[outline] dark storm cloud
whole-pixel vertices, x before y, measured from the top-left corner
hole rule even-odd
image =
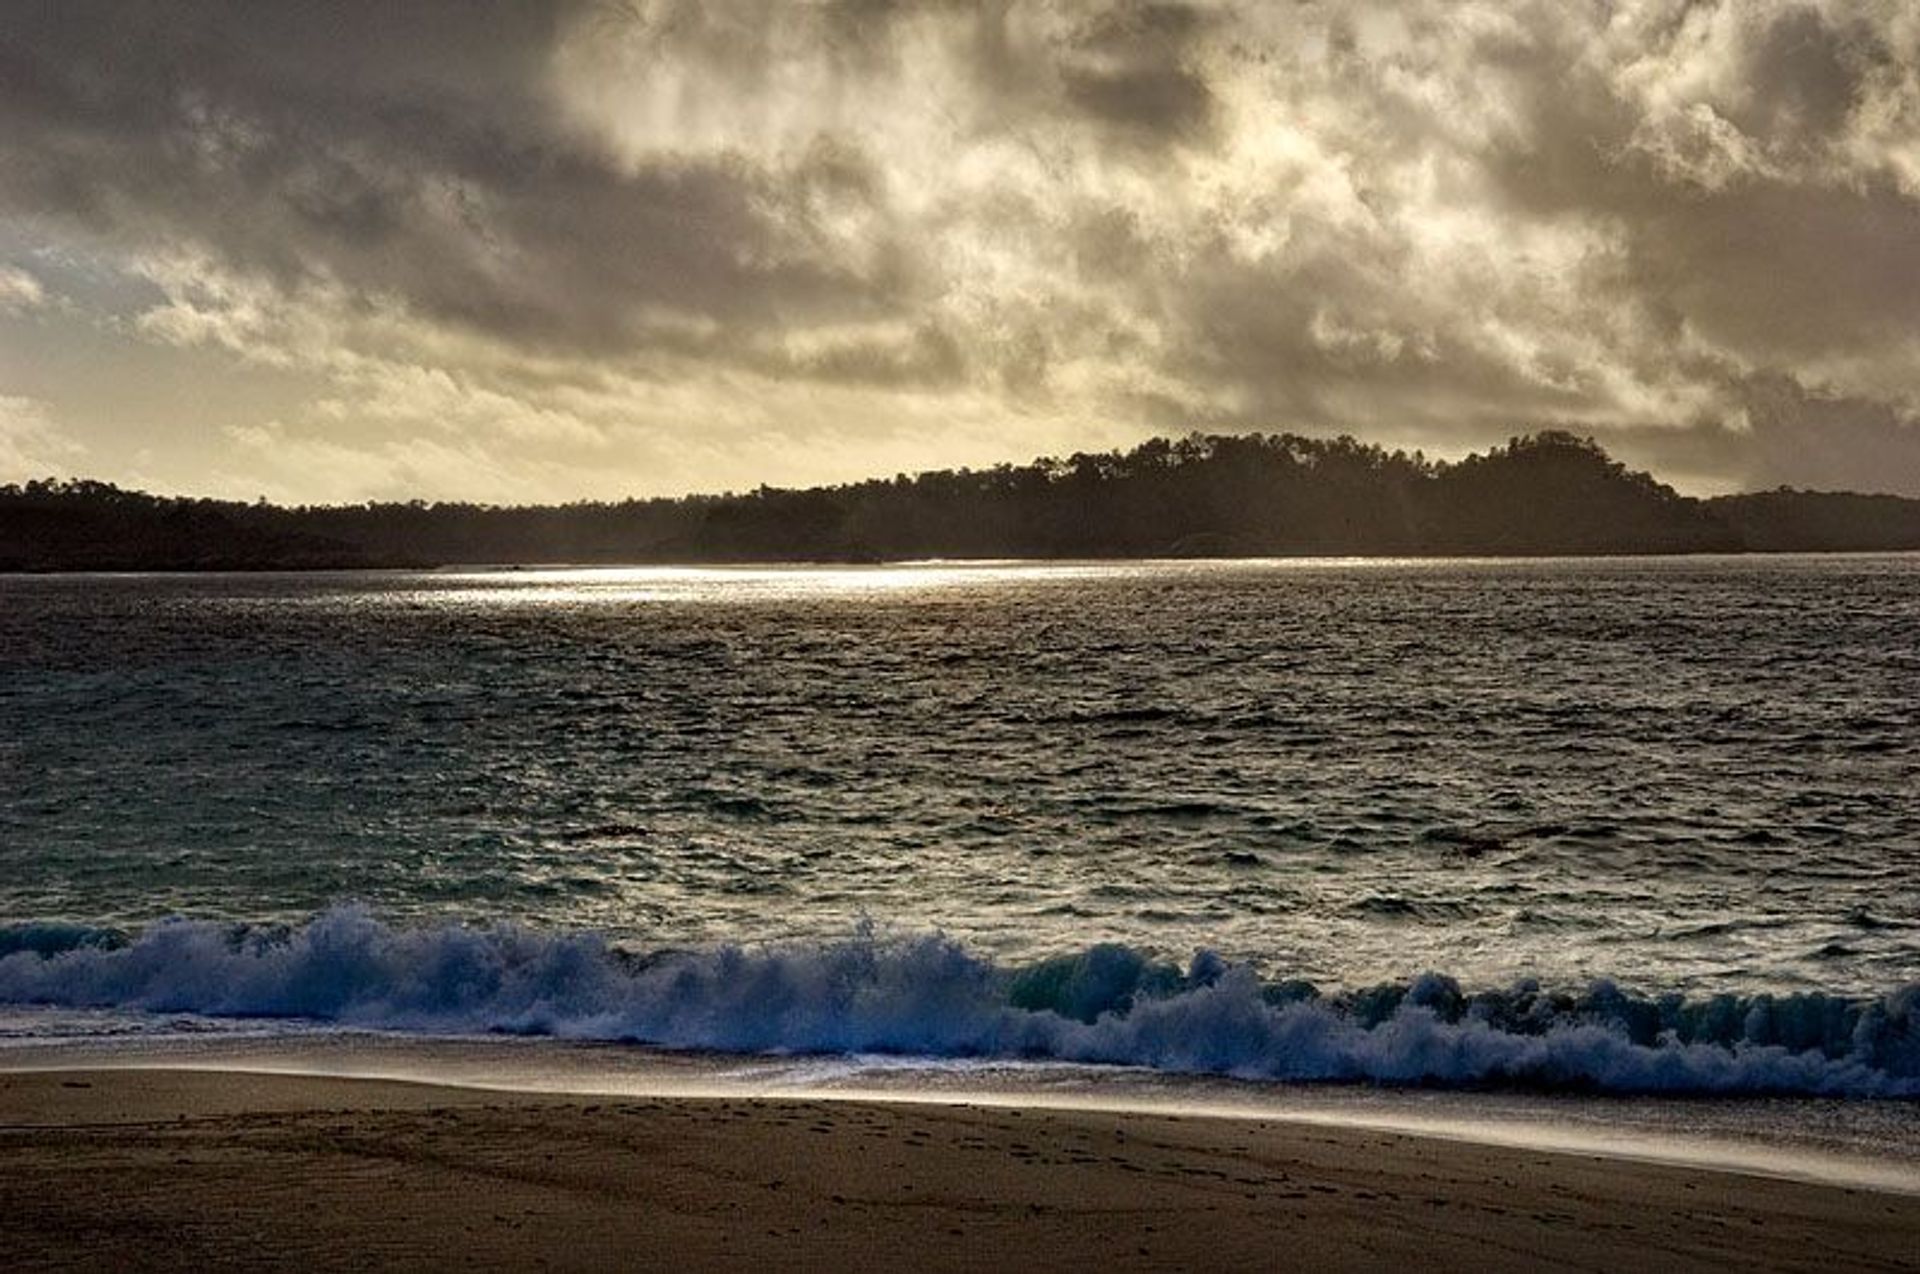
[[[1830,25],[1811,8],[1790,7],[1748,24],[1730,59],[1723,89],[1696,104],[1728,122],[1743,146],[1742,165],[1729,155],[1692,157],[1646,144],[1647,120],[1599,68],[1583,64],[1581,49],[1544,30],[1528,43],[1505,42],[1485,50],[1485,62],[1516,102],[1523,125],[1488,148],[1486,167],[1521,213],[1610,218],[1626,237],[1634,262],[1633,290],[1687,316],[1703,333],[1759,360],[1790,359],[1899,336],[1920,320],[1920,201],[1882,172],[1835,172],[1835,155],[1870,77],[1889,62],[1888,52],[1859,24]]]
[[[1848,395],[1813,393],[1789,376],[1773,373],[1754,377],[1738,388],[1750,421],[1751,441],[1738,449],[1744,462],[1746,483],[1757,488],[1790,485],[1842,490],[1893,490],[1920,494],[1920,429],[1914,420],[1886,402]]]
[[[1892,60],[1869,26],[1843,17],[1831,19],[1812,7],[1792,6],[1778,13],[1770,22],[1759,23],[1751,38],[1743,43],[1738,77],[1743,91],[1725,105],[1728,118],[1747,135],[1763,138],[1770,147],[1784,150],[1816,147],[1840,135],[1860,101],[1866,81]]]
[[[856,255],[826,251],[813,226],[820,208],[864,196],[841,166],[811,154],[778,168],[757,167],[723,152],[625,166],[552,106],[542,76],[566,6],[433,4],[351,7],[298,3],[128,4],[13,6],[0,59],[0,122],[9,142],[0,194],[15,212],[75,220],[100,235],[154,248],[191,244],[238,268],[265,272],[291,286],[321,276],[367,295],[392,295],[422,314],[520,340],[604,348],[632,338],[634,321],[650,310],[741,325],[858,316],[885,304],[904,283],[904,253],[884,242]]]
[[[1067,69],[1063,73],[1070,102],[1117,128],[1155,138],[1188,136],[1201,130],[1209,117],[1210,97],[1204,80],[1184,70],[1160,66],[1111,69]]]
[[[1213,119],[1213,93],[1204,75],[1188,62],[1190,48],[1206,24],[1202,13],[1189,5],[1137,4],[1096,14],[1070,44],[1060,72],[1068,104],[1133,139],[1159,143],[1181,139],[1194,139],[1205,133]]]
[[[1788,375],[1765,373],[1746,377],[1729,386],[1729,395],[1741,405],[1737,425],[1705,421],[1683,429],[1592,431],[1613,453],[1677,481],[1741,490],[1764,490],[1784,486],[1812,489],[1920,493],[1920,422],[1888,402],[1864,397],[1812,392]]]
[[[1645,294],[1665,297],[1707,335],[1765,362],[1831,353],[1906,337],[1920,322],[1920,204],[1879,182],[1863,189],[1822,188],[1802,183],[1758,180],[1742,188],[1703,196],[1646,217],[1634,247]]]

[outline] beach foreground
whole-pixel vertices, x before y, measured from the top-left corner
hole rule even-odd
[[[73,1070],[0,1075],[0,1235],[9,1268],[367,1268],[977,1268],[993,1266],[1100,1268],[1621,1268],[1732,1266],[1769,1269],[1910,1268],[1920,1247],[1920,1198],[1680,1167],[1274,1121],[838,1100],[642,1099],[522,1094],[393,1082],[179,1070]]]

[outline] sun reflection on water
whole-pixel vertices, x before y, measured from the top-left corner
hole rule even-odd
[[[454,586],[433,589],[433,599],[442,604],[580,605],[617,603],[774,600],[930,593],[961,587],[991,587],[1017,581],[1025,583],[1083,578],[1101,568],[1047,567],[1008,563],[911,563],[880,566],[801,566],[565,568],[475,571],[440,577],[435,582]]]
[[[413,601],[437,605],[555,605],[775,601],[936,594],[949,591],[1039,586],[1096,579],[1119,580],[1281,571],[1378,570],[1428,565],[1425,559],[1357,559],[1321,557],[1177,562],[1039,562],[1010,560],[914,561],[884,564],[494,568],[435,573],[431,586],[410,595]]]

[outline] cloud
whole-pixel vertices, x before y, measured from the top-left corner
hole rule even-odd
[[[25,397],[0,395],[0,483],[72,475],[75,465],[85,456],[85,449],[57,429],[44,404]]]
[[[0,314],[25,312],[39,307],[46,302],[45,292],[39,280],[33,275],[20,268],[0,262]]]
[[[1065,49],[1059,70],[1067,105],[1118,131],[1126,139],[1156,143],[1201,139],[1213,122],[1215,103],[1207,76],[1187,61],[1207,23],[1201,10],[1185,4],[1141,3],[1097,11]]]
[[[1894,489],[1920,493],[1920,421],[1883,401],[1809,389],[1787,375],[1769,374],[1752,378],[1738,387],[1751,432],[1751,443],[1743,449],[1747,484],[1761,489],[1783,484],[1842,490]]]
[[[886,242],[840,243],[822,220],[861,192],[808,157],[760,168],[721,153],[660,155],[641,165],[621,164],[591,137],[564,122],[540,85],[543,58],[565,14],[556,7],[502,5],[478,29],[467,6],[425,4],[344,22],[311,5],[126,5],[116,21],[54,5],[15,13],[0,108],[16,155],[3,194],[18,212],[79,223],[106,239],[153,248],[217,252],[226,265],[292,289],[325,284],[396,301],[424,320],[466,326],[517,341],[607,352],[636,339],[650,313],[706,317],[743,325],[867,313],[900,286],[898,253]]]
[[[119,311],[71,319],[171,350],[213,352],[308,384],[306,406],[277,414],[279,447],[320,446],[292,469],[345,494],[419,480],[426,494],[567,494],[569,482],[641,490],[857,476],[864,456],[919,466],[1026,455],[1194,426],[1346,431],[1446,453],[1544,423],[1586,429],[1644,453],[1686,457],[1703,486],[1756,478],[1920,487],[1904,455],[1920,372],[1920,22],[1899,2],[1650,0],[1629,6],[1304,0],[1297,4],[904,0],[520,0],[479,9],[447,0],[346,11],[281,0],[114,0],[95,7],[13,6],[0,21],[0,208],[31,252],[52,245],[112,263],[129,282]],[[0,273],[0,311],[40,305],[36,278]]]

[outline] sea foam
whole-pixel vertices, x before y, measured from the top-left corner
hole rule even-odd
[[[133,936],[65,924],[0,928],[0,1002],[306,1021],[429,1033],[506,1032],[733,1052],[880,1053],[1109,1063],[1249,1078],[1447,1085],[1503,1084],[1618,1092],[1807,1094],[1920,1098],[1920,983],[1874,999],[1819,995],[1642,996],[1601,980],[1578,993],[1548,991],[1532,983],[1472,992],[1439,973],[1363,990],[1323,993],[1306,983],[1263,980],[1250,968],[1201,951],[1183,969],[1111,943],[1022,967],[1002,966],[941,935],[885,936],[863,929],[840,942],[630,953],[593,932],[545,933],[509,926],[393,926],[356,907],[338,907],[296,927],[165,920]]]

